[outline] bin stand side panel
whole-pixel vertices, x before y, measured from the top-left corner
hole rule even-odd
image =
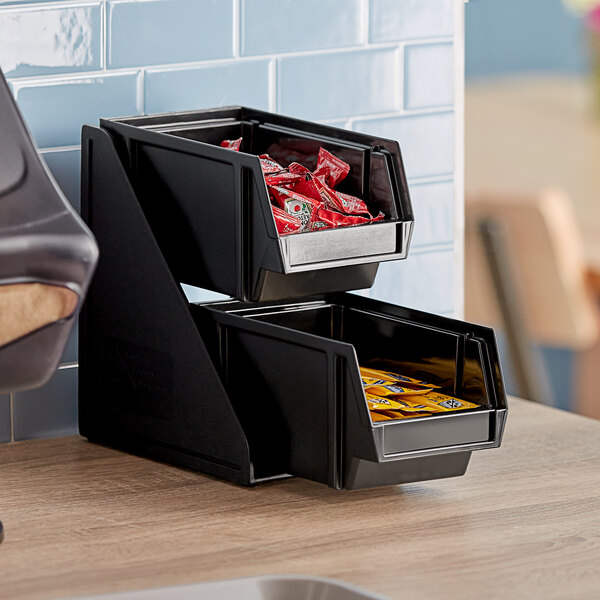
[[[79,413],[81,433],[89,439],[204,471],[239,483],[252,484],[252,471],[246,438],[191,316],[185,296],[169,270],[135,196],[109,135],[101,129],[84,126],[82,149],[82,213],[96,236],[100,249],[99,267],[82,314],[80,333],[80,386]]]
[[[226,354],[223,358],[223,369],[226,374],[226,387],[249,439],[252,457],[257,475],[279,469],[286,473],[333,485],[334,460],[330,453],[330,438],[335,435],[335,423],[330,419],[329,386],[330,361],[327,353],[253,330],[256,324],[241,318],[241,327],[227,327]]]
[[[191,285],[237,296],[243,292],[239,287],[242,251],[238,234],[241,185],[239,181],[239,170],[234,165],[170,148],[134,141],[132,145],[132,176],[137,196],[162,252],[178,280]],[[219,247],[219,253],[211,252]]]

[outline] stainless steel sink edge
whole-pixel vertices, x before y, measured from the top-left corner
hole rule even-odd
[[[390,600],[390,598],[335,579],[298,575],[271,575],[265,576],[224,580],[194,584],[108,594],[73,598],[72,600],[240,600],[287,600],[291,598],[298,600]]]

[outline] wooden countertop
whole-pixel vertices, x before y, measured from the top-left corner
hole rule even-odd
[[[291,479],[248,489],[90,444],[78,437],[31,441],[0,446],[0,515],[5,525],[5,541],[0,546],[0,598],[58,598],[263,574],[294,573],[338,578],[399,599],[511,599],[525,598],[588,599],[600,597],[600,422],[513,399],[502,449],[474,453],[467,474],[461,478],[343,493],[300,479]]]

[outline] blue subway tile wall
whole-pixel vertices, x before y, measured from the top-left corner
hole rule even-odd
[[[409,178],[430,177],[444,175],[452,175],[454,171],[454,115],[450,112],[419,115],[408,115],[369,119],[358,119],[353,122],[353,128],[358,131],[371,133],[390,138],[400,140],[406,172]]]
[[[372,298],[398,305],[407,306],[417,306],[421,310],[445,314],[451,314],[455,310],[454,297],[449,291],[454,289],[454,253],[451,245],[418,250],[410,253],[409,259],[402,262],[386,262],[381,264],[374,286],[363,294]],[[418,303],[414,304],[417,297]]]
[[[100,117],[138,114],[141,110],[138,91],[138,79],[141,74],[133,72],[47,80],[13,80],[13,89],[23,115],[39,147],[66,146],[80,144],[81,125],[85,123],[96,123]]]
[[[463,283],[454,279],[463,241],[456,239],[455,215],[455,115],[463,108],[455,105],[455,17],[462,9],[462,0],[279,0],[0,0],[0,63],[46,163],[71,203],[79,209],[80,128],[83,123],[97,123],[98,118],[192,109],[219,105],[242,104],[400,140],[417,219],[409,260],[382,264],[375,286],[363,294],[441,314],[453,314],[455,289]],[[62,367],[44,388],[0,398],[0,442],[77,432],[77,339],[74,331],[62,358]],[[215,295],[193,287],[185,290],[197,302]]]
[[[404,68],[405,78],[405,89],[404,108],[409,109],[419,109],[448,106],[452,106],[454,102],[454,60],[453,45],[448,43],[440,44],[422,44],[414,45],[406,47]],[[420,77],[419,73],[427,72],[428,77]]]
[[[38,10],[31,10],[26,6],[13,7],[0,13],[0,52],[4,74],[9,77],[31,76],[97,70],[102,68],[102,6],[100,2],[74,3],[68,6],[43,6]],[[54,40],[62,40],[58,45]]]
[[[330,119],[340,115],[350,116],[375,113],[385,113],[398,110],[400,105],[400,79],[399,52],[398,48],[384,48],[342,52],[338,51],[321,54],[318,58],[308,55],[280,58],[278,81],[278,111],[310,120]]]
[[[107,2],[108,20],[107,29],[108,63],[109,68],[113,68],[187,62],[229,57],[233,56],[233,31],[232,27],[233,7],[233,0],[137,0],[131,1],[115,0]]]
[[[454,30],[454,16],[455,4],[454,0],[370,0],[370,41],[375,42],[382,42],[397,41],[420,38],[429,38],[451,36]]]
[[[80,187],[81,153],[79,147],[75,148],[60,148],[56,150],[43,150],[41,153],[44,161],[67,198],[74,207],[79,211],[80,209]]]
[[[304,0],[300,2],[296,0],[241,0],[241,55],[275,54],[285,52],[354,46],[361,43],[364,29],[361,8],[361,0]]]
[[[454,214],[455,210],[454,193],[454,180],[427,183],[410,184],[410,193],[415,217],[415,221],[411,245],[412,249],[441,244],[452,244],[454,236]]]
[[[78,415],[77,404],[77,368],[73,367],[59,368],[47,384],[41,388],[13,394],[13,436],[15,441],[44,437],[52,437],[77,433],[78,429],[77,422]]]
[[[145,112],[150,113],[186,110],[222,105],[240,104],[266,110],[270,108],[269,82],[270,78],[271,60],[261,60],[236,62],[230,61],[223,64],[190,68],[170,69],[149,69],[145,75]]]
[[[75,323],[72,329],[64,349],[63,354],[61,358],[61,364],[66,364],[70,365],[77,364],[78,358],[78,334],[79,330],[78,323]]]

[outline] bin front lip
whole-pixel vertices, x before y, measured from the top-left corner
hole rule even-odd
[[[435,456],[468,452],[470,453],[474,451],[498,448],[500,444],[494,441],[489,441],[485,442],[472,442],[448,446],[443,446],[398,452],[399,453],[382,453],[377,462],[381,463],[407,460],[424,457]]]
[[[279,237],[279,241],[285,273],[289,273],[381,262],[406,258],[408,251],[408,242],[414,221],[386,221],[384,222],[293,234]]]

